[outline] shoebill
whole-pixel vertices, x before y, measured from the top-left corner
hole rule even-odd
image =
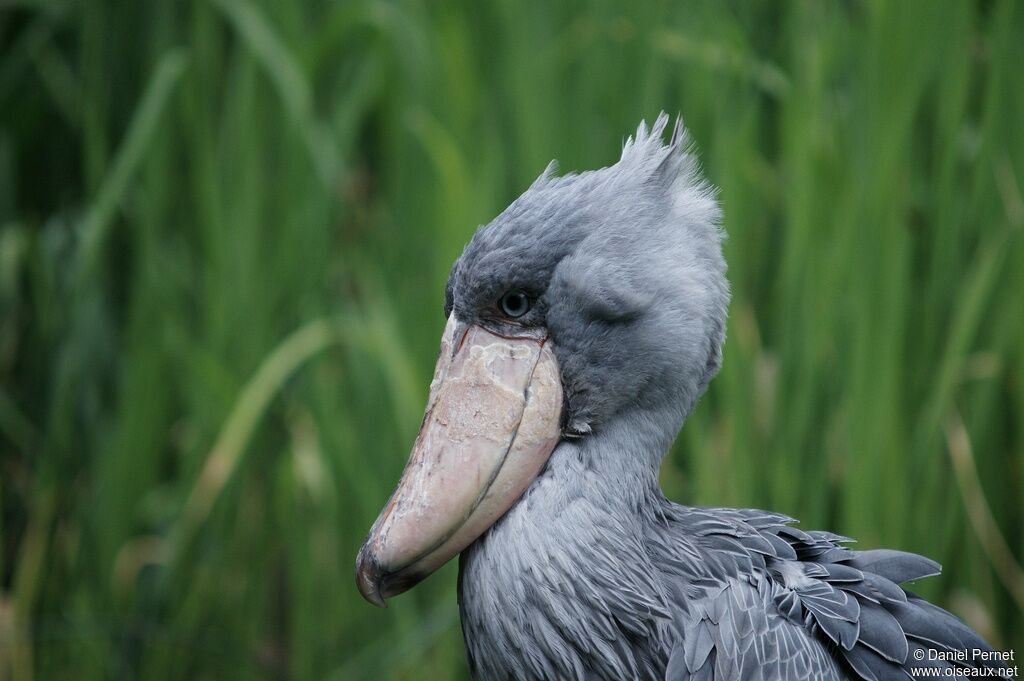
[[[475,679],[729,680],[910,679],[911,668],[999,665],[971,657],[992,648],[955,617],[899,586],[940,571],[935,561],[895,550],[851,551],[844,536],[795,528],[790,517],[761,510],[689,507],[666,500],[658,486],[660,461],[720,365],[729,296],[716,191],[703,180],[680,122],[665,143],[666,114],[649,129],[642,123],[614,166],[558,177],[553,164],[494,221],[478,229],[450,272],[443,305],[447,321],[423,422],[404,473],[357,556],[357,585],[367,600],[378,605],[411,587],[460,553],[459,604],[471,671]]]

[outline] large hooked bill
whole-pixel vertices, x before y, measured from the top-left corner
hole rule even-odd
[[[543,468],[560,438],[562,391],[557,362],[546,336],[505,337],[478,326],[459,322],[453,313],[448,319],[422,425],[397,488],[375,522],[357,557],[356,576],[359,590],[368,601],[383,607],[387,598],[406,591],[467,547],[513,506]]]

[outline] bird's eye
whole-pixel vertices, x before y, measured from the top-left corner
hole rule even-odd
[[[530,310],[530,299],[522,290],[514,290],[508,292],[503,295],[499,302],[499,307],[504,314],[511,318],[520,318]]]

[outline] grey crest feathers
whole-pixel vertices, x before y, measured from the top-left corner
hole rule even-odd
[[[662,138],[670,117],[661,113],[649,131],[644,122],[624,144],[620,160],[608,168],[556,177],[554,162],[496,219],[478,230],[454,266],[446,292],[446,314],[452,310],[462,319],[479,321],[507,289],[521,288],[537,299],[536,311],[523,322],[546,327],[563,371],[566,406],[566,431],[570,434],[588,433],[625,406],[641,401],[674,404],[681,422],[718,368],[729,295],[721,249],[720,213],[714,189],[703,180],[681,121],[677,121],[667,145]]]

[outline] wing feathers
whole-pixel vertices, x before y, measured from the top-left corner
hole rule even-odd
[[[982,638],[952,615],[904,590],[898,584],[938,574],[942,568],[932,560],[910,553],[886,549],[855,551],[845,546],[851,539],[827,532],[806,532],[791,526],[789,517],[756,510],[677,508],[672,521],[687,538],[684,552],[698,560],[692,584],[701,584],[708,593],[695,608],[693,593],[688,598],[690,618],[669,661],[666,678],[670,681],[753,679],[780,681],[847,678],[880,681],[911,679],[911,667],[949,668],[953,663],[940,660],[917,660],[914,651],[991,649]],[[685,570],[688,558],[672,563],[675,571]]]

